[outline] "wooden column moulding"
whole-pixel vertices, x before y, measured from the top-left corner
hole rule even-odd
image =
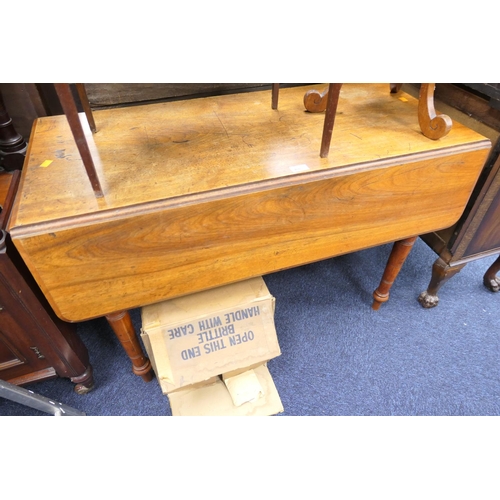
[[[23,136],[17,132],[5,106],[1,92],[0,93],[0,159],[1,161],[0,165],[7,171],[22,169],[27,148],[27,144]]]

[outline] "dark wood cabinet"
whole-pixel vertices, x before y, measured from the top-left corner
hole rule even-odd
[[[493,147],[471,196],[463,215],[455,225],[444,230],[420,236],[439,256],[432,266],[432,274],[427,290],[420,294],[419,301],[423,307],[428,308],[434,307],[439,303],[438,291],[447,281],[461,270],[468,262],[500,253],[500,138]],[[487,270],[483,277],[483,281],[486,287],[495,292],[500,290],[500,279],[495,275],[500,269],[500,257]],[[485,105],[481,101],[467,108],[467,103],[471,101],[472,96],[461,100],[462,111],[466,111],[469,116],[474,116],[474,110],[483,110],[481,115],[477,113],[476,118],[480,119],[487,115],[484,109]],[[498,130],[498,122],[494,120],[496,109],[491,109],[489,116],[491,124]],[[453,89],[453,97],[457,89]],[[446,97],[442,92],[441,97]]]
[[[0,213],[0,378],[17,385],[55,377],[66,377],[76,384],[75,391],[79,393],[86,393],[93,388],[93,377],[87,349],[77,334],[75,325],[61,321],[52,311],[17,252],[5,228],[19,180],[19,171],[12,172],[0,172],[0,205],[3,209]]]

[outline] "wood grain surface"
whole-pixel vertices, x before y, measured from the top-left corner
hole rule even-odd
[[[12,175],[11,173],[4,172],[0,172],[0,208],[4,206],[3,205],[7,196],[8,191],[11,183]]]
[[[345,85],[342,90],[330,154],[325,160],[318,156],[324,115],[304,112],[302,101],[308,87],[281,90],[279,110],[271,110],[271,92],[260,92],[95,112],[99,132],[90,138],[105,197],[95,198],[63,117],[40,118],[31,137],[29,156],[10,228],[12,238],[59,317],[69,321],[79,321],[252,277],[451,226],[461,215],[490,147],[490,141],[455,122],[448,136],[436,142],[423,137],[418,124],[417,101],[407,94],[390,95],[388,85]],[[53,160],[48,167],[41,166],[45,160]]]

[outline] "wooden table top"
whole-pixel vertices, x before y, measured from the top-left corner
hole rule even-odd
[[[90,217],[107,219],[122,212],[154,210],[158,203],[181,204],[265,188],[266,183],[299,183],[302,175],[319,176],[380,167],[380,162],[403,161],[406,155],[438,155],[456,147],[484,148],[486,138],[455,122],[449,135],[435,142],[422,135],[417,118],[418,101],[407,93],[390,94],[388,84],[345,84],[342,89],[329,157],[325,159],[319,157],[324,115],[305,112],[303,94],[310,88],[323,89],[322,85],[281,89],[278,110],[271,110],[271,91],[263,91],[97,111],[93,114],[99,132],[92,134],[82,113],[81,118],[104,192],[104,198],[95,197],[64,115],[39,118],[34,125],[20,188],[22,195],[16,202],[12,225],[17,235],[34,234],[53,224],[63,228],[82,223]]]
[[[95,115],[98,133],[87,133],[105,197],[95,196],[64,116],[41,118],[35,124],[9,229],[13,241],[57,315],[66,321],[80,321],[172,298],[447,227],[459,220],[491,145],[489,140],[456,122],[446,137],[436,141],[423,137],[418,122],[418,101],[407,94],[390,95],[388,84],[343,85],[329,158],[319,158],[324,115],[304,112],[303,97],[308,87],[281,89],[278,111],[271,108],[271,91],[267,91],[98,111]]]

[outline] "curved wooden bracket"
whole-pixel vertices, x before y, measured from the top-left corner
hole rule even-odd
[[[316,113],[325,111],[327,106],[328,99],[329,87],[325,87],[327,88],[322,92],[314,89],[307,91],[305,95],[303,100],[305,109],[310,112]]]
[[[418,116],[419,124],[423,135],[431,139],[436,140],[446,136],[451,129],[453,123],[450,117],[443,114],[437,115],[434,106],[434,97],[435,83],[426,83],[421,85],[419,97]]]

